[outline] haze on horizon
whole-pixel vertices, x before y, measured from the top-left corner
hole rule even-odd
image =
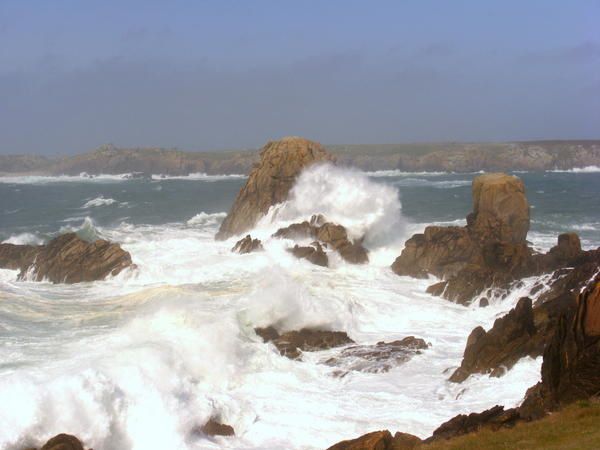
[[[389,143],[424,141],[489,141],[540,139],[600,139],[600,1],[505,1],[501,2],[367,1],[342,0],[293,2],[277,0],[245,2],[239,1],[44,1],[0,0],[0,154],[35,153],[50,155],[80,153],[110,142],[120,146],[159,146],[195,150],[258,147],[268,139],[297,134],[329,144]]]

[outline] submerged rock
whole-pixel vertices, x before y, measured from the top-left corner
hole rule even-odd
[[[266,328],[256,328],[255,331],[265,342],[272,342],[279,351],[281,355],[293,359],[299,359],[302,351],[317,351],[354,343],[345,332],[337,331],[303,329],[296,331],[291,331],[280,334],[271,326]]]
[[[262,251],[263,249],[262,242],[258,239],[252,239],[251,235],[247,234],[245,237],[238,241],[232,249],[232,253],[233,252],[241,254],[245,254],[257,251]]]
[[[233,427],[229,425],[221,423],[217,420],[212,418],[199,428],[194,430],[194,434],[202,434],[208,436],[235,436],[235,431]]]
[[[10,244],[0,244],[0,267],[20,269],[19,279],[30,276],[37,281],[47,279],[54,283],[74,283],[101,280],[110,275],[116,275],[126,268],[132,266],[131,255],[122,249],[119,244],[111,243],[105,240],[97,240],[93,242],[87,242],[80,238],[74,233],[66,233],[41,246],[17,246]]]
[[[379,342],[374,345],[357,345],[344,348],[338,355],[332,357],[324,362],[328,365],[338,367],[342,370],[336,374],[342,376],[351,371],[358,371],[370,373],[377,373],[386,372],[395,367],[410,360],[414,356],[421,353],[420,351],[428,348],[429,346],[424,340],[413,336],[409,336],[403,339],[390,342]]]
[[[267,143],[260,152],[260,161],[252,170],[246,183],[239,193],[230,211],[221,225],[216,237],[218,239],[226,239],[231,236],[245,232],[252,228],[258,219],[268,212],[271,206],[287,200],[289,192],[301,171],[312,164],[319,162],[333,161],[334,159],[319,143],[296,137],[287,137],[280,140]]]

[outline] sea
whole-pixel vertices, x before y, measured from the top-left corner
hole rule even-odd
[[[324,449],[339,441],[384,428],[426,437],[443,422],[458,414],[484,410],[498,404],[510,407],[520,404],[527,389],[540,379],[541,358],[525,358],[499,379],[477,374],[459,385],[446,380],[460,363],[469,332],[478,325],[487,329],[527,294],[537,279],[528,279],[506,297],[490,297],[490,307],[462,306],[427,294],[425,289],[437,279],[420,280],[395,275],[389,268],[409,237],[429,225],[462,225],[472,208],[471,181],[478,173],[408,173],[397,171],[364,172],[320,164],[301,174],[287,202],[272,208],[250,233],[263,241],[264,251],[243,255],[230,251],[239,237],[217,242],[213,237],[246,179],[243,175],[206,175],[137,177],[129,175],[0,177],[0,243],[41,244],[70,230],[89,240],[101,238],[120,243],[131,255],[136,266],[104,281],[66,285],[18,279],[18,271],[0,269],[0,449],[22,449],[24,444],[37,445],[60,432],[74,434],[95,450],[208,449]],[[561,232],[578,232],[585,250],[600,246],[600,169],[594,168],[515,174],[524,181],[531,208],[531,228],[527,238],[538,251],[548,250]],[[356,343],[365,345],[412,336],[424,339],[431,346],[405,362],[363,371],[353,363],[341,368],[326,363],[344,348],[304,353],[301,360],[289,360],[255,334],[254,328],[273,325],[281,332],[305,327],[345,331]],[[371,259],[367,265],[349,265],[332,253],[328,269],[295,258],[286,250],[294,243],[270,237],[276,229],[318,213],[346,227],[353,238],[363,238]],[[235,437],[209,437],[195,431],[211,418],[234,427]]]

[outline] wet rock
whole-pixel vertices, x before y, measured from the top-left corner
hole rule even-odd
[[[21,270],[30,266],[38,253],[42,248],[42,246],[26,245],[18,245],[7,243],[0,244],[0,268],[15,270]]]
[[[320,162],[333,161],[334,159],[319,143],[296,137],[287,137],[280,140],[267,143],[260,152],[260,161],[252,170],[246,183],[239,193],[229,213],[221,225],[216,237],[218,239],[226,239],[233,235],[240,234],[252,228],[258,219],[264,215],[271,206],[287,200],[289,192],[301,171],[312,164]]]
[[[246,235],[243,239],[239,240],[232,249],[232,253],[233,252],[241,254],[245,254],[257,251],[262,251],[263,247],[261,241],[258,239],[252,239],[251,235]]]
[[[324,251],[320,243],[315,242],[308,246],[300,246],[296,245],[289,250],[294,256],[298,258],[305,259],[316,265],[327,267],[328,265],[328,259],[327,255]]]
[[[126,268],[132,266],[130,254],[122,249],[120,245],[103,240],[97,240],[93,242],[84,241],[74,233],[69,233],[59,236],[43,246],[21,246],[3,247],[10,244],[0,244],[0,254],[6,255],[11,254],[14,258],[9,263],[5,261],[6,267],[21,264],[19,278],[22,279],[26,276],[32,276],[34,280],[39,281],[46,279],[54,283],[74,283],[101,280],[110,275],[116,275]]]
[[[482,297],[479,302],[479,307],[485,307],[489,306],[489,302],[488,298],[484,297]]]
[[[542,369],[542,381],[529,390],[520,409],[522,416],[529,418],[537,418],[561,406],[597,395],[600,391],[600,275],[596,275],[577,299],[577,307],[574,314],[562,314],[554,335],[544,353]]]
[[[255,331],[265,342],[272,342],[283,356],[293,359],[298,359],[303,351],[313,351],[324,350],[348,344],[355,343],[345,332],[320,330],[303,329],[296,331],[291,331],[280,334],[271,326],[266,328],[256,328]]]
[[[418,447],[422,442],[420,438],[406,433],[397,433],[392,437],[391,433],[387,430],[383,430],[369,433],[355,439],[340,442],[328,448],[327,450],[410,450]]]
[[[78,438],[72,435],[66,434],[59,434],[46,442],[41,448],[41,450],[84,450],[83,444],[81,442]],[[36,449],[29,449],[32,450],[38,450]]]
[[[235,431],[233,427],[229,425],[221,423],[215,419],[211,418],[208,422],[199,428],[199,431],[203,434],[207,436],[235,436]]]
[[[325,364],[332,366],[339,367],[341,371],[336,374],[342,376],[351,371],[358,371],[370,373],[377,373],[386,372],[399,365],[406,362],[429,346],[424,340],[413,336],[409,336],[403,339],[390,342],[379,342],[374,345],[357,345],[344,348],[339,354],[326,360]]]
[[[434,431],[432,436],[424,441],[427,443],[452,438],[477,431],[485,428],[493,430],[497,430],[503,427],[510,427],[515,425],[520,419],[518,411],[515,409],[504,410],[504,407],[498,405],[479,413],[463,414],[456,416],[443,424]]]
[[[542,354],[544,349],[544,340],[537,336],[535,326],[531,299],[525,297],[520,299],[516,306],[509,313],[495,321],[493,326],[487,333],[482,327],[478,327],[473,330],[468,338],[461,366],[450,376],[450,381],[457,382],[462,382],[474,373],[489,373],[493,376],[501,376],[523,357],[527,356],[536,357]]]
[[[353,264],[362,264],[368,262],[368,253],[360,241],[351,241],[348,236],[347,231],[344,226],[325,221],[324,217],[320,215],[313,215],[310,221],[305,221],[301,223],[293,224],[287,227],[280,229],[272,236],[276,238],[297,239],[313,238],[327,245],[339,253],[342,258],[346,261]]]

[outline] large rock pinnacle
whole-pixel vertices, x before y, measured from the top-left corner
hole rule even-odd
[[[333,161],[334,159],[319,143],[298,137],[286,137],[280,140],[268,142],[260,152],[260,161],[253,169],[245,185],[239,193],[229,213],[223,222],[216,236],[217,239],[226,239],[234,235],[238,235],[251,229],[256,223],[260,217],[267,213],[271,206],[285,201],[297,177],[304,168],[319,161]]]

